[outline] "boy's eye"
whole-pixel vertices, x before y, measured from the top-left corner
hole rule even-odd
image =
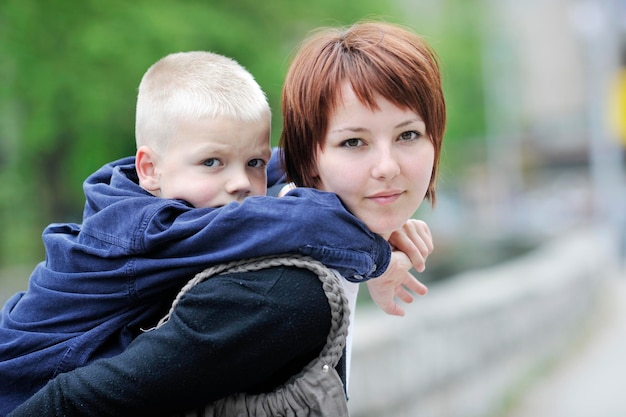
[[[344,141],[341,145],[348,148],[360,146],[362,143],[362,139],[352,138]]]
[[[209,167],[215,167],[220,165],[221,163],[219,159],[215,158],[211,158],[203,161],[203,165]]]
[[[265,160],[258,158],[259,159],[254,159],[248,162],[248,166],[254,168],[261,168],[265,167],[266,163]]]

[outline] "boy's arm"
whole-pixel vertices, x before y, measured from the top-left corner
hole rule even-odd
[[[311,189],[302,188],[291,191],[286,197],[249,197],[240,203],[235,203],[213,210],[182,208],[180,204],[166,206],[152,215],[142,233],[141,252],[151,254],[150,270],[141,273],[149,276],[171,270],[175,262],[180,262],[182,267],[200,267],[247,258],[288,253],[296,253],[310,256],[331,268],[337,269],[342,276],[351,281],[359,282],[381,275],[390,262],[391,246],[385,239],[369,230],[365,224],[348,212],[336,195]],[[145,285],[155,286],[149,282]]]

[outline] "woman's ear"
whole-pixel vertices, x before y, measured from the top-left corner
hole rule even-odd
[[[158,157],[152,148],[144,145],[137,148],[135,165],[139,181],[139,185],[147,191],[157,196],[160,189],[160,181],[157,167]]]

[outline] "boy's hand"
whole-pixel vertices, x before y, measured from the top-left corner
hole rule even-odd
[[[404,316],[405,312],[403,308],[395,302],[395,296],[406,303],[410,303],[414,300],[413,296],[407,289],[411,290],[418,294],[423,295],[427,293],[427,287],[415,278],[409,271],[412,266],[411,262],[405,254],[399,251],[392,251],[391,260],[389,266],[385,272],[379,277],[371,279],[366,282],[372,300],[387,314],[399,316]]]
[[[426,286],[414,277],[409,271],[413,267],[420,272],[424,271],[426,259],[434,248],[430,231],[427,225],[423,221],[410,219],[400,230],[393,233],[388,240],[395,249],[392,253],[390,264],[384,274],[367,282],[368,289],[373,300],[382,310],[391,315],[404,316],[405,312],[395,301],[395,297],[406,303],[410,303],[415,299],[408,289],[420,295],[425,295],[428,291]]]
[[[425,263],[427,258],[432,252],[434,248],[431,232],[427,224],[421,220],[409,219],[402,228],[393,232],[388,240],[393,248],[406,254],[414,268],[419,272],[425,271]]]

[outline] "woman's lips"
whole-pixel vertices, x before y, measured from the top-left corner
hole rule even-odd
[[[387,205],[393,203],[399,199],[403,192],[398,190],[391,191],[386,191],[373,194],[367,197],[371,200],[378,204],[383,205]]]

